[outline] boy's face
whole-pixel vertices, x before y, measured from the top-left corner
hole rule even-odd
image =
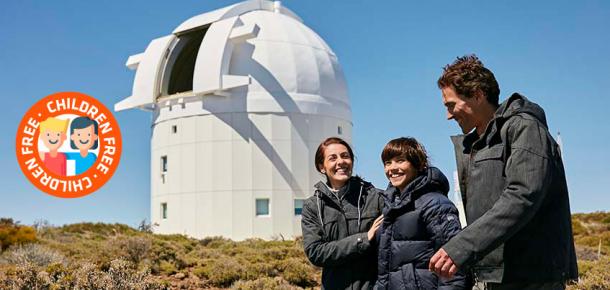
[[[74,143],[76,147],[80,150],[89,150],[94,145],[96,140],[98,139],[98,135],[95,134],[94,125],[87,126],[88,127],[80,129],[74,129],[74,130],[70,138]]]
[[[59,131],[55,131],[51,129],[47,129],[40,133],[39,138],[43,140],[44,145],[51,151],[55,151],[59,149],[62,145],[66,139],[66,135],[65,132]]]
[[[410,182],[416,178],[418,173],[417,169],[404,157],[398,156],[384,162],[384,170],[387,178],[388,178],[392,185],[396,187],[402,192]]]

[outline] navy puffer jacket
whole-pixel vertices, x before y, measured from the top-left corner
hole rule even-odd
[[[435,273],[428,271],[428,264],[434,253],[461,229],[458,212],[455,206],[447,197],[449,186],[447,179],[441,171],[434,167],[429,167],[406,186],[404,193],[390,185],[384,194],[385,198],[385,203],[383,211],[384,221],[378,235],[379,242],[378,265],[378,279],[375,289],[384,289],[464,289],[466,279],[459,273],[451,279],[439,278]]]

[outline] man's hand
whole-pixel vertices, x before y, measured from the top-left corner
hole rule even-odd
[[[454,263],[450,256],[446,253],[444,249],[440,248],[433,256],[430,261],[429,266],[429,270],[437,274],[442,277],[448,278],[452,278],[457,271],[457,267]]]
[[[375,220],[368,232],[368,240],[371,241],[375,236],[376,231],[378,230],[381,225],[383,221],[383,215],[382,215],[375,219]]]

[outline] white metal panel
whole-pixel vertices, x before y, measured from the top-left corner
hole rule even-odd
[[[239,168],[233,168],[232,143],[232,141],[218,141],[212,143],[212,159],[211,163],[213,166],[213,170],[212,174],[213,178],[211,189],[221,195],[225,195],[230,196],[230,191],[232,190],[233,176],[235,175],[235,171],[239,172]]]
[[[212,129],[212,124],[211,119],[213,118],[217,118],[213,115],[202,115],[200,116],[195,116],[196,128],[196,138],[197,142],[208,142],[213,140]]]
[[[212,151],[212,142],[200,142],[196,144],[196,164],[197,170],[196,187],[196,191],[202,194],[211,194],[212,187],[213,183],[213,175],[215,170],[216,170],[212,161],[213,152]]]
[[[273,139],[272,132],[273,128],[272,127],[272,121],[270,115],[264,114],[250,114],[249,117],[252,123],[252,128],[253,132],[252,137],[253,140],[269,141]]]
[[[232,140],[232,134],[234,130],[232,127],[232,113],[223,113],[221,114],[215,114],[210,120],[211,124],[212,136],[212,140],[217,141],[227,141]]]
[[[169,187],[166,193],[174,194],[177,193],[182,192],[182,188],[181,177],[185,168],[181,165],[182,157],[181,159],[182,151],[181,146],[169,146],[167,149],[167,165],[168,167],[166,175],[166,183]]]
[[[257,0],[252,0],[250,1],[246,1],[216,10],[195,16],[187,20],[178,26],[172,33],[178,34],[224,19],[240,15],[251,11],[260,10],[264,10],[273,11],[273,1]],[[284,7],[281,7],[279,12],[300,22],[302,22],[301,18],[297,16],[294,12]]]
[[[270,159],[267,154],[272,154],[272,152],[269,152],[269,148],[264,147],[262,148],[257,145],[255,141],[251,143],[252,149],[252,166],[252,190],[263,190],[267,191],[271,190],[272,184],[271,173],[273,169],[273,166]]]
[[[291,144],[291,150],[292,154],[289,156],[291,164],[293,164],[291,169],[292,173],[295,178],[295,182],[298,187],[301,191],[294,191],[293,194],[303,194],[303,192],[308,191],[314,183],[309,177],[310,168],[314,167],[313,166],[313,156],[317,146],[313,148],[309,148],[307,143],[299,138],[294,138],[294,137],[290,140]]]
[[[179,233],[187,235],[192,236],[196,229],[196,222],[198,218],[197,207],[197,199],[195,193],[184,193],[179,195],[180,201],[180,210],[181,220],[180,224]]]
[[[248,190],[239,190],[235,189],[232,194],[232,218],[233,222],[232,227],[233,231],[232,238],[235,240],[242,240],[253,237],[253,223],[251,217],[253,213],[253,209],[252,205],[253,201],[252,195],[253,197],[252,191]]]
[[[183,144],[187,144],[196,142],[196,122],[195,117],[190,117],[186,118],[179,118],[180,122],[177,123],[177,134],[179,134],[180,139]],[[172,132],[170,128],[170,134]]]
[[[212,195],[211,203],[213,204],[213,212],[214,218],[210,220],[212,223],[212,235],[217,236],[233,237],[233,206],[232,202],[233,200],[231,191],[218,191]],[[219,171],[225,169],[224,167],[222,168],[218,168]],[[226,169],[223,173],[227,172]],[[228,176],[230,174],[224,174]],[[221,142],[224,143],[229,143],[227,142]]]
[[[276,154],[273,156],[272,163],[276,165],[271,172],[272,179],[272,183],[271,187],[275,193],[277,190],[288,190],[292,191],[297,189],[295,181],[293,179],[294,173],[292,169],[293,166],[291,158],[291,141],[281,140],[272,140]],[[281,167],[277,165],[285,166],[286,167]]]
[[[195,65],[193,77],[193,92],[198,93],[207,93],[222,89],[223,64],[227,63],[230,59],[230,54],[225,53],[225,50],[232,50],[232,44],[228,41],[231,31],[238,21],[239,17],[233,17],[213,23],[210,27],[203,40],[199,50]]]
[[[115,111],[139,107],[148,106],[155,103],[156,98],[159,94],[158,85],[161,73],[160,72],[167,54],[167,50],[172,41],[176,39],[173,34],[152,40],[139,60],[136,72],[131,96],[121,101],[115,105]]]
[[[232,162],[231,166],[233,169],[233,173],[232,188],[234,192],[239,191],[250,190],[252,187],[252,171],[257,169],[251,167],[251,147],[247,140],[233,140],[231,148],[232,152]]]
[[[180,192],[187,193],[193,193],[196,189],[196,180],[198,177],[196,167],[196,145],[193,143],[187,143],[180,146],[180,159],[181,173],[179,177],[181,185]]]

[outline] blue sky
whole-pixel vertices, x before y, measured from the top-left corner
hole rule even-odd
[[[610,102],[606,93],[610,81],[610,1],[376,1],[303,1],[289,0],[281,2],[296,13],[329,44],[338,56],[345,73],[351,98],[354,124],[353,139],[357,158],[355,171],[380,187],[387,185],[378,156],[386,141],[401,136],[416,136],[427,148],[434,164],[450,175],[456,166],[449,136],[460,132],[457,124],[445,120],[445,113],[436,81],[444,65],[465,54],[476,53],[495,74],[500,84],[502,100],[513,92],[520,92],[545,108],[551,132],[561,131],[573,212],[610,211],[610,154],[607,150],[610,138],[606,117]],[[131,94],[134,73],[123,66],[128,56],[144,51],[150,40],[168,34],[183,21],[195,15],[232,4],[238,1],[38,1],[4,0],[0,15],[0,98],[4,106],[0,128],[7,135],[0,139],[0,216],[13,218],[27,224],[41,218],[57,225],[85,221],[117,222],[135,225],[149,216],[149,148],[151,117],[147,112],[132,110],[115,113],[123,135],[123,155],[115,176],[100,190],[86,197],[77,199],[59,199],[40,192],[27,181],[17,165],[14,145],[17,126],[23,114],[40,98],[59,91],[79,91],[96,97],[108,107]]]

